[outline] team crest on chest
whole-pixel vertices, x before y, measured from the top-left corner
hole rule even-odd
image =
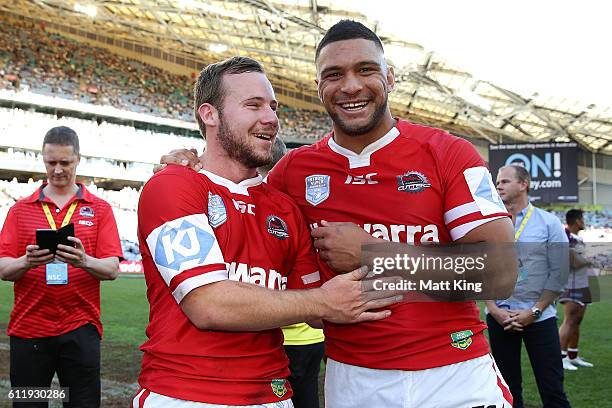
[[[314,206],[316,206],[324,201],[329,197],[330,193],[330,175],[312,175],[305,178],[305,197],[306,201]]]
[[[227,219],[227,213],[225,205],[222,198],[218,195],[215,195],[210,192],[208,194],[208,216],[210,225],[214,228],[216,228],[224,223]]]
[[[266,219],[266,226],[268,233],[269,233],[279,239],[283,240],[289,237],[287,225],[284,220],[277,216],[273,215],[269,215]]]
[[[411,193],[416,193],[424,191],[427,188],[432,187],[427,178],[424,174],[417,171],[410,171],[404,174],[396,176],[398,185],[398,191],[401,191]]]
[[[79,214],[84,217],[90,217],[90,218],[94,217],[94,211],[91,207],[85,206],[84,206],[80,208]]]

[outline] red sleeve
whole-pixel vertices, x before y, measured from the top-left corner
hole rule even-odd
[[[453,240],[459,239],[475,228],[495,219],[509,216],[492,180],[491,175],[485,163],[472,144],[465,140],[447,135],[448,143],[444,143],[444,147],[440,149],[438,158],[444,183],[444,220]]]
[[[15,206],[14,206],[9,209],[0,234],[0,257],[6,257],[17,258],[25,254],[25,249],[23,249],[23,253],[20,253],[18,234],[18,221],[16,213]]]
[[[190,169],[169,165],[166,169],[154,176],[146,183],[140,196],[138,212],[140,246],[143,257],[148,256],[179,303],[188,292],[206,284],[228,279],[224,258],[213,229],[209,221],[209,193],[199,183],[197,173]],[[219,196],[212,195],[216,209],[214,216],[217,221],[223,216],[225,205]]]
[[[293,152],[289,152],[280,159],[267,175],[266,180],[267,184],[276,189],[286,194],[287,192],[285,182],[284,184],[286,170],[289,164],[293,157]]]
[[[121,260],[123,259],[123,255],[119,236],[115,218],[110,205],[103,201],[101,204],[100,209],[102,212],[98,220],[98,233],[96,247],[95,257],[99,259],[110,257],[117,257]]]
[[[287,285],[287,289],[306,289],[319,287],[322,283],[317,260],[309,230],[297,206],[295,206],[295,210],[298,229],[296,257],[294,265],[289,275]]]

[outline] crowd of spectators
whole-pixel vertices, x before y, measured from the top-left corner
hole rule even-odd
[[[35,92],[75,99],[88,103],[108,105],[123,109],[178,119],[190,119],[191,81],[188,77],[173,75],[158,68],[119,56],[101,48],[93,47],[46,31],[44,25],[38,25],[25,21],[15,21],[0,14],[0,73],[3,78],[0,87],[17,90],[24,86]]]
[[[79,101],[85,103],[101,105],[110,105],[118,109],[193,122],[192,93],[194,79],[186,76],[175,75],[147,64],[112,53],[105,49],[78,42],[45,30],[44,25],[10,19],[0,12],[0,89],[18,91],[22,90]],[[331,123],[325,113],[283,106],[279,111],[283,136],[290,139],[296,138],[319,139],[331,129]]]
[[[292,108],[287,106],[281,105],[278,110],[278,114],[281,124],[280,134],[287,140],[298,139],[302,139],[317,140],[329,133],[332,128],[331,119],[325,114],[321,112]]]

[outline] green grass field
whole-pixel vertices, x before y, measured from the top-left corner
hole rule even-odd
[[[148,304],[146,300],[144,280],[139,278],[121,278],[116,281],[102,283],[102,314],[105,331],[102,352],[103,406],[127,406],[131,392],[135,390],[141,355],[138,347],[145,339],[144,331],[148,318]],[[574,408],[593,408],[612,407],[610,400],[610,387],[612,383],[612,331],[610,327],[612,320],[612,275],[599,280],[601,287],[602,301],[590,306],[582,326],[581,355],[596,364],[595,368],[566,372],[566,391]],[[8,341],[5,330],[12,304],[12,284],[0,281],[0,347],[0,384],[8,384]],[[525,352],[523,352],[523,371],[525,398],[530,407],[541,407],[532,373]],[[116,384],[126,384],[122,389]],[[562,320],[562,308],[558,316]]]

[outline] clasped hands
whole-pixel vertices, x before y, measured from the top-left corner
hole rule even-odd
[[[493,315],[493,316],[499,324],[503,326],[505,331],[520,333],[524,331],[524,329],[535,321],[535,316],[534,318],[533,313],[530,309],[512,310],[507,310],[499,308]]]

